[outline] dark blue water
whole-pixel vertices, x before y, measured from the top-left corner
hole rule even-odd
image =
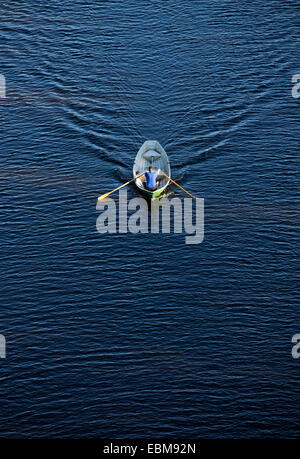
[[[7,79],[7,99],[0,99],[1,127],[1,290],[0,331],[7,339],[7,358],[0,360],[1,399],[0,408],[0,436],[4,437],[163,438],[297,437],[299,430],[300,362],[291,358],[291,336],[299,332],[299,280],[296,261],[299,250],[297,187],[299,120],[300,101],[291,97],[292,75],[300,72],[296,1],[180,1],[136,0],[120,1],[2,1],[1,6],[1,72]],[[139,147],[146,139],[157,139],[168,152],[174,179],[192,193],[205,199],[205,239],[201,245],[186,245],[182,234],[129,234],[99,235],[96,230],[96,197],[130,179],[133,161]],[[129,197],[138,196],[135,188],[128,187]],[[177,188],[173,196],[184,196]]]

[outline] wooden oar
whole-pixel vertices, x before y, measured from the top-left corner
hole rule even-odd
[[[169,177],[169,176],[159,169],[160,172],[165,176],[172,182],[180,188],[186,193],[193,198],[196,199],[196,197],[192,195],[188,192],[182,187],[177,183]]]
[[[137,179],[138,178],[144,175],[144,173],[143,173],[139,175],[125,183],[111,191],[98,197],[98,201],[101,200],[102,200],[114,192],[120,189],[121,188],[126,186]]]

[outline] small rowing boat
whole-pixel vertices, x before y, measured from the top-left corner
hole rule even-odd
[[[161,169],[160,170],[170,177],[171,173],[169,161],[165,151],[158,141],[146,141],[139,150],[135,159],[133,170],[133,176],[134,178],[149,170],[149,166],[153,166],[155,170]],[[169,179],[160,173],[158,176],[159,185],[157,189],[153,191],[147,190],[144,186],[143,176],[135,179],[135,183],[140,192],[141,192],[149,198],[154,199],[160,196],[170,183]]]
[[[191,194],[171,178],[171,173],[169,161],[165,151],[158,141],[146,141],[139,150],[136,157],[133,168],[133,178],[114,189],[98,197],[98,202],[103,200],[116,191],[128,185],[134,181],[138,189],[145,195],[152,200],[160,196],[171,182],[173,183],[191,197],[196,199],[196,197]],[[160,169],[160,172],[157,177],[158,187],[152,191],[144,187],[145,180],[144,173],[148,171],[150,166],[153,166],[154,170]]]

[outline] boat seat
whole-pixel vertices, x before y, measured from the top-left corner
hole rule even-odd
[[[143,155],[143,159],[144,157],[147,161],[151,161],[150,162],[154,160],[154,161],[160,158],[161,156],[161,154],[154,150],[147,150]]]

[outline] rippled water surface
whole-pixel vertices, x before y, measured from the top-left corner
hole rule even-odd
[[[0,437],[92,437],[135,438],[296,437],[299,430],[299,362],[291,357],[291,337],[299,331],[299,291],[297,287],[297,258],[298,253],[297,180],[300,101],[291,98],[292,75],[300,72],[296,1],[258,1],[117,0],[94,2],[89,0],[37,1],[1,1],[1,72],[6,78],[8,98],[0,100],[1,134],[1,242],[2,256],[0,331],[7,339],[7,358],[0,360],[1,397],[0,410]],[[95,225],[98,213],[95,208],[96,197],[130,179],[133,161],[139,147],[146,139],[157,139],[168,152],[174,179],[192,193],[205,199],[205,239],[201,245],[186,245],[183,234],[98,234]],[[139,196],[133,186],[128,188],[128,197]],[[183,196],[181,190],[173,188],[174,196]]]

